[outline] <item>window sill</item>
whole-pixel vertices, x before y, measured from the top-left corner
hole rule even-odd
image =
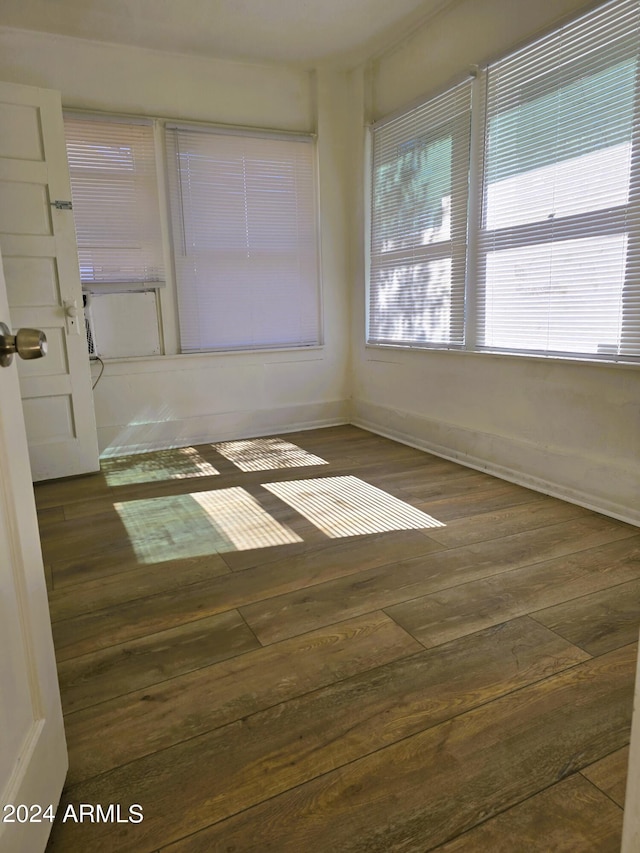
[[[586,357],[554,356],[556,355],[545,356],[534,353],[521,353],[498,351],[409,346],[378,344],[371,344],[367,343],[364,350],[378,353],[389,351],[394,352],[481,357],[485,359],[492,358],[504,359],[505,358],[529,362],[534,361],[541,363],[557,363],[571,365],[586,365],[593,367],[640,370],[640,361],[612,361]],[[371,358],[367,360],[380,360]]]
[[[295,363],[309,361],[319,361],[324,359],[324,345],[300,348],[253,350],[175,354],[113,358],[103,358],[102,360],[109,368],[109,375],[120,375],[139,372],[143,373],[191,370],[202,369],[213,365],[217,367],[235,364],[240,360],[250,363],[273,364]]]

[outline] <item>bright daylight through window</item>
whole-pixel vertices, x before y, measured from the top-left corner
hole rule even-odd
[[[299,534],[271,514],[274,507],[272,496],[290,507],[330,538],[368,535],[391,531],[445,527],[444,523],[406,502],[354,476],[347,475],[274,482],[258,482],[250,476],[246,489],[239,486],[116,502],[114,507],[125,527],[138,560],[147,563],[299,543],[304,540]],[[207,477],[221,473],[194,448],[190,447],[142,455],[140,460],[123,467],[119,459],[107,460],[106,476],[110,487],[151,481]],[[292,443],[276,438],[222,442],[211,446],[211,451],[220,455],[239,469],[242,478],[247,472],[328,465],[327,461]]]
[[[203,128],[167,127],[168,174],[182,352],[308,346],[320,343],[320,327],[314,144],[311,137],[240,133]]]
[[[250,493],[239,486],[217,490],[119,502],[113,504],[127,531],[131,544],[139,561],[146,564],[208,555],[217,552],[240,551],[293,543],[302,541],[296,533],[273,518]]]
[[[373,344],[462,349],[626,361],[640,361],[640,1],[616,0],[480,71],[477,77],[414,109],[375,125],[372,130],[372,207],[368,342]]]
[[[264,438],[262,439],[250,439],[217,443],[213,445],[214,449],[232,462],[243,471],[255,471],[328,464],[325,460],[298,447],[291,443],[279,438]]]
[[[88,115],[65,113],[64,126],[71,184],[81,280],[85,289],[106,291],[133,290],[159,286],[164,280],[154,144],[152,122],[126,119],[118,121]]]

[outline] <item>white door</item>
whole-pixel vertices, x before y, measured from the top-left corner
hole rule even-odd
[[[640,655],[637,659],[634,704],[625,801],[623,833],[621,853],[637,853],[640,849]]]
[[[4,853],[40,853],[44,850],[67,770],[67,756],[45,583],[16,363],[0,369],[0,850]],[[11,328],[4,279],[0,261],[0,321]]]
[[[19,373],[32,474],[35,481],[96,471],[99,467],[97,436],[83,313],[74,224],[65,147],[60,94],[55,91],[0,82],[0,249],[3,255],[8,298],[14,326],[42,328],[49,342],[48,358],[19,364]]]

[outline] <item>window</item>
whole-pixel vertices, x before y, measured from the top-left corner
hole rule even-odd
[[[319,295],[314,146],[310,137],[253,135],[200,128],[167,128],[168,171],[181,344],[182,352],[308,346],[319,344]]]
[[[470,119],[470,87],[467,83],[422,107],[377,127],[373,139],[373,175],[372,186],[373,208],[370,263],[369,340],[376,343],[458,344],[463,342],[467,198]]]
[[[104,119],[65,113],[64,123],[79,259],[81,281],[85,290],[115,292],[159,287],[164,278],[154,146],[153,127],[150,122]]]
[[[616,0],[489,67],[472,82],[476,155],[457,168],[480,203],[469,207],[466,283],[462,334],[440,337],[440,345],[465,347],[472,350],[632,361],[640,359],[640,65],[640,3],[636,0]],[[433,343],[419,331],[424,314],[438,310],[439,293],[426,293],[426,308],[412,294],[425,298],[414,278],[407,281],[403,305],[410,306],[411,317],[393,325],[394,312],[377,297],[376,237],[396,194],[409,195],[412,181],[399,177],[400,189],[383,188],[377,179],[377,138],[387,132],[383,123],[373,128],[374,141],[369,342],[421,346]],[[395,333],[385,338],[371,332],[385,323]],[[425,196],[412,224],[430,209]],[[425,131],[419,129],[408,142],[419,145]],[[399,119],[409,128],[416,109]],[[402,241],[411,235],[411,227],[402,222]],[[450,98],[449,121],[458,115]],[[447,95],[418,109],[425,112]]]

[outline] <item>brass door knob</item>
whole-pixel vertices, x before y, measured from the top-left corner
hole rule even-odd
[[[23,359],[33,359],[45,356],[48,348],[46,336],[42,330],[25,328],[19,329],[16,335],[12,335],[6,324],[0,322],[0,366],[4,367],[11,365],[15,352]]]

